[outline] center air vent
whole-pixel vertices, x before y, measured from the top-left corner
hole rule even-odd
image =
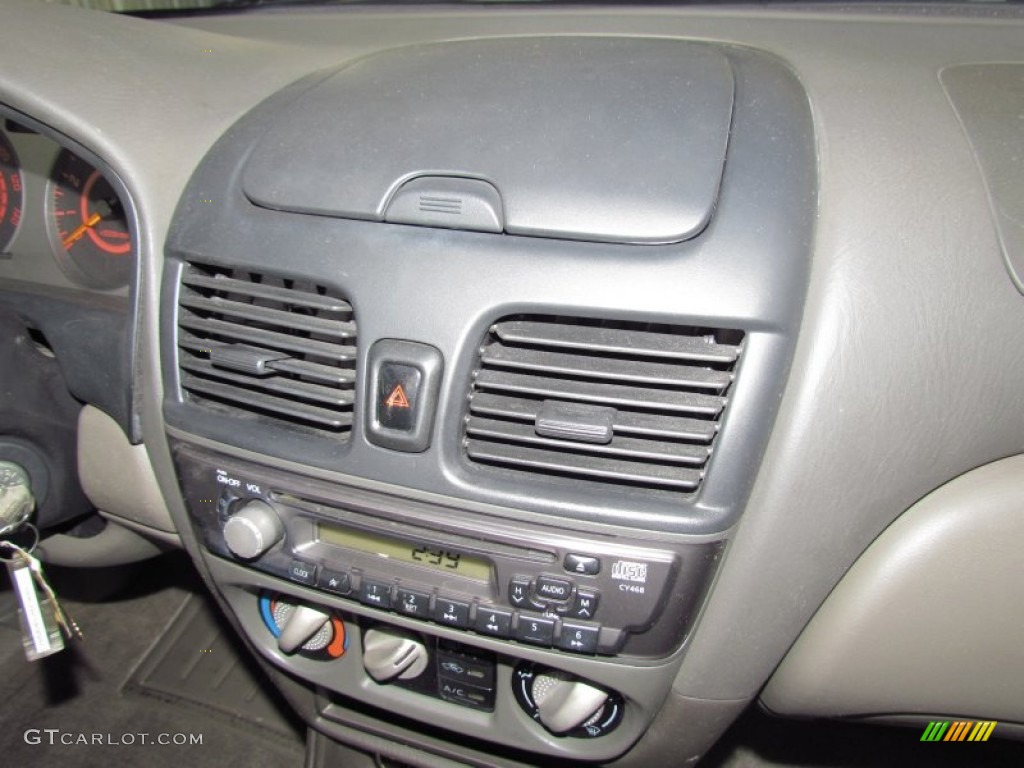
[[[702,482],[741,350],[742,332],[637,323],[608,323],[560,318],[526,317],[505,320],[492,326],[481,349],[479,365],[474,374],[464,444],[470,461],[524,473],[554,477],[584,485],[609,484],[664,493],[694,495]]]
[[[181,387],[188,402],[251,420],[258,420],[347,438],[351,430],[355,387],[356,329],[351,305],[327,288],[307,282],[192,263],[184,267],[179,298],[178,340]]]

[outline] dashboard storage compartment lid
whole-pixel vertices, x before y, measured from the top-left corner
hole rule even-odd
[[[543,37],[467,41],[406,47],[367,57],[320,81],[271,119],[246,164],[243,179],[244,194],[258,206],[289,212],[559,238],[622,243],[669,243],[693,238],[705,228],[715,207],[729,136],[734,94],[733,72],[727,56],[712,46],[682,41],[616,38]],[[486,193],[463,201],[459,191],[474,182]],[[408,183],[416,180],[426,198],[410,201]]]

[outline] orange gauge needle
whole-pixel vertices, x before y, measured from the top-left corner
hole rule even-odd
[[[99,213],[94,213],[89,219],[72,231],[62,242],[65,249],[69,249],[76,242],[85,235],[87,231],[101,222],[104,217]]]

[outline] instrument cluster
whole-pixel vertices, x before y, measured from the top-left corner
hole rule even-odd
[[[125,292],[132,281],[137,259],[129,210],[110,175],[83,151],[66,147],[26,126],[8,119],[0,128],[0,278],[5,277],[112,292]]]

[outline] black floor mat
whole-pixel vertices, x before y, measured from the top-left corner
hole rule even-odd
[[[226,768],[301,768],[304,762],[304,729],[294,724],[282,703],[280,711],[261,673],[230,629],[218,626],[215,610],[184,553],[174,553],[143,564],[124,575],[107,577],[99,571],[47,569],[62,601],[84,631],[84,641],[73,643],[64,652],[30,663],[25,660],[6,578],[0,584],[0,764],[23,767],[96,768],[110,766]]]
[[[161,700],[199,707],[213,714],[249,724],[291,739],[296,737],[296,725],[275,701],[275,691],[243,649],[238,648],[238,642],[206,599],[189,595],[164,632],[126,682],[124,690],[151,696]]]

